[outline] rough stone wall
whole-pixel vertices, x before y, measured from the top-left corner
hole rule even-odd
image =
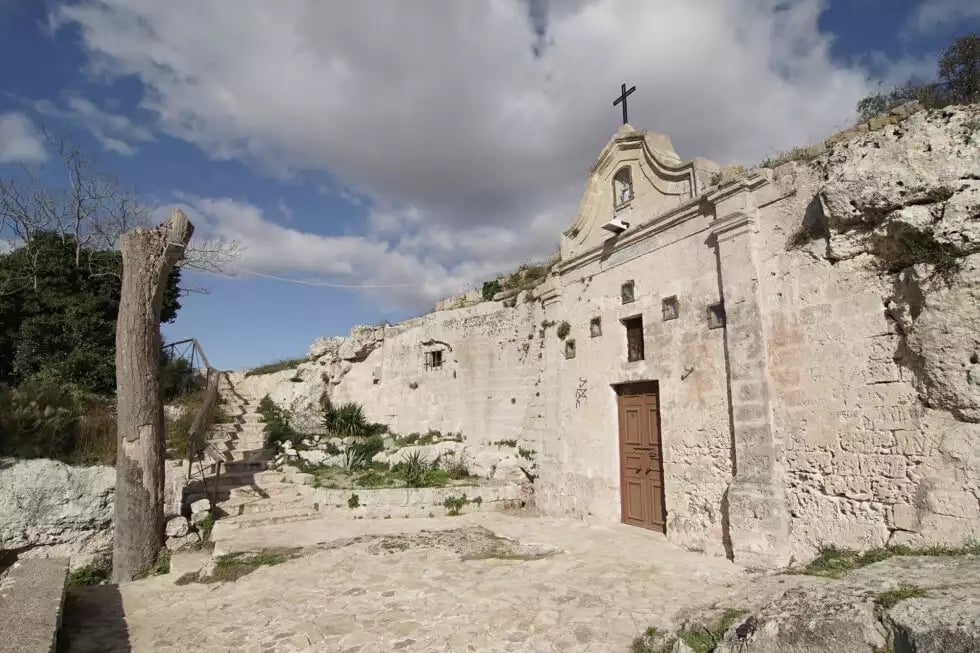
[[[435,312],[398,325],[355,329],[347,339],[325,339],[313,344],[310,360],[294,370],[249,377],[239,373],[232,378],[240,391],[259,399],[267,393],[271,399],[293,411],[296,427],[312,431],[319,429],[319,398],[325,391],[335,405],[350,401],[361,404],[370,420],[386,424],[396,433],[405,434],[433,429],[445,432],[462,432],[469,442],[484,443],[513,438],[526,444],[525,431],[533,438],[541,437],[542,340],[538,336],[543,316],[540,303],[525,301],[523,296],[510,308],[499,302],[488,302],[465,308]],[[426,368],[426,352],[441,351],[442,365]]]
[[[975,107],[952,111],[922,112],[903,122],[840,144],[828,155],[808,165],[790,164],[777,170],[779,181],[796,187],[794,198],[764,210],[760,221],[767,257],[762,267],[774,393],[774,418],[781,437],[791,519],[791,547],[796,558],[807,558],[823,543],[862,548],[892,544],[959,544],[980,534],[980,439],[977,353],[980,348],[980,298],[977,255],[960,258],[962,269],[947,280],[938,277],[931,265],[919,265],[894,274],[882,269],[882,251],[908,226],[930,231],[938,240],[968,251],[977,245],[980,225],[978,140]],[[812,236],[810,242],[798,243],[801,224]]]
[[[536,303],[520,302],[511,308],[498,303],[485,303],[474,307],[434,313],[421,318],[411,327],[395,332],[359,366],[351,370],[333,390],[332,397],[335,402],[372,397],[371,417],[390,425],[398,433],[424,432],[430,428],[445,432],[462,432],[470,442],[486,442],[512,438],[523,439],[524,418],[539,383],[540,353],[534,346],[541,313]],[[425,369],[425,351],[442,351],[441,367]],[[380,368],[380,381],[376,383],[371,375]]]
[[[5,459],[0,463],[0,550],[30,549],[34,553],[71,559],[73,567],[86,564],[96,558],[108,555],[111,551],[113,505],[115,470],[106,466],[74,467],[55,461],[43,459],[16,461]]]
[[[545,381],[555,389],[556,434],[545,443],[535,501],[547,512],[614,522],[620,519],[620,487],[618,407],[614,384],[648,380],[659,381],[668,539],[693,549],[724,554],[721,499],[732,473],[731,444],[728,419],[723,329],[708,329],[707,306],[719,300],[716,254],[706,241],[710,218],[694,211],[688,221],[622,250],[561,275],[561,301],[547,308],[549,320],[569,323],[576,350],[575,358],[566,359],[555,328],[549,328],[544,340],[552,352]],[[620,320],[637,315],[643,316],[645,360],[627,363],[626,329]],[[679,318],[664,322],[662,300],[676,295],[679,308]],[[635,301],[622,303],[621,284],[633,280]],[[590,323],[595,316],[601,318],[602,336],[591,337]]]
[[[79,467],[47,459],[16,460],[0,458],[0,550],[24,550],[22,556],[68,557],[72,568],[83,566],[97,559],[106,559],[111,555],[115,468],[106,466]],[[186,465],[178,461],[167,461],[165,469],[165,518],[181,515],[183,492],[187,477]]]

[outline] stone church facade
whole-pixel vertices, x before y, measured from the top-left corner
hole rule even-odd
[[[810,557],[823,544],[862,548],[895,544],[957,544],[980,535],[980,398],[976,352],[977,256],[966,256],[960,283],[921,287],[929,301],[910,301],[901,274],[883,272],[870,249],[877,223],[866,230],[852,228],[842,210],[876,216],[863,193],[879,176],[908,181],[936,156],[967,169],[977,161],[944,140],[950,127],[921,114],[894,116],[874,129],[867,126],[817,147],[814,160],[730,174],[708,160],[681,161],[667,136],[623,126],[593,164],[578,214],[561,237],[560,258],[543,284],[505,300],[473,303],[473,297],[458,297],[429,314],[397,325],[359,328],[346,340],[330,339],[314,344],[307,378],[319,377],[335,402],[353,400],[398,433],[435,429],[464,432],[468,440],[486,443],[512,438],[534,452],[536,505],[545,513],[661,530],[671,542],[754,566],[782,565]],[[941,356],[957,359],[952,371],[924,348],[933,308],[962,337],[942,347]],[[897,201],[889,219],[913,220],[900,212],[929,204]],[[291,399],[294,409],[315,394],[300,383]],[[945,403],[926,396],[940,386],[950,389]],[[978,182],[970,180],[967,200],[976,202]],[[894,135],[900,129],[916,131],[920,139]],[[947,219],[957,198],[945,197]],[[977,229],[966,222],[946,230]],[[874,157],[897,156],[894,166]],[[960,383],[972,372],[978,381]]]

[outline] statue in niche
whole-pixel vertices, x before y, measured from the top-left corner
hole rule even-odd
[[[614,175],[614,181],[615,205],[618,207],[630,201],[633,197],[633,187],[631,177],[630,168],[627,166],[622,168]]]

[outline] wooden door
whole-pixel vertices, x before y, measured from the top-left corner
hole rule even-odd
[[[621,477],[622,522],[629,524],[665,532],[666,518],[663,483],[663,470],[657,385],[653,383],[637,383],[621,386],[617,389],[619,410],[619,429]]]

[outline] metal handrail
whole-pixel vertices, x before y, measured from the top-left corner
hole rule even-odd
[[[224,373],[211,366],[201,346],[194,337],[165,344],[162,349],[170,349],[172,353],[180,345],[191,344],[191,355],[190,364],[193,369],[195,356],[199,359],[205,371],[206,388],[204,400],[188,431],[188,478],[190,478],[193,468],[193,462],[197,458],[201,474],[201,478],[213,512],[218,500],[217,493],[220,481],[221,469],[224,459],[206,439],[207,432],[211,426],[214,414],[214,408],[217,402],[218,388],[220,376]],[[203,468],[203,457],[205,452],[215,465],[215,478],[213,491],[209,491],[206,477]]]

